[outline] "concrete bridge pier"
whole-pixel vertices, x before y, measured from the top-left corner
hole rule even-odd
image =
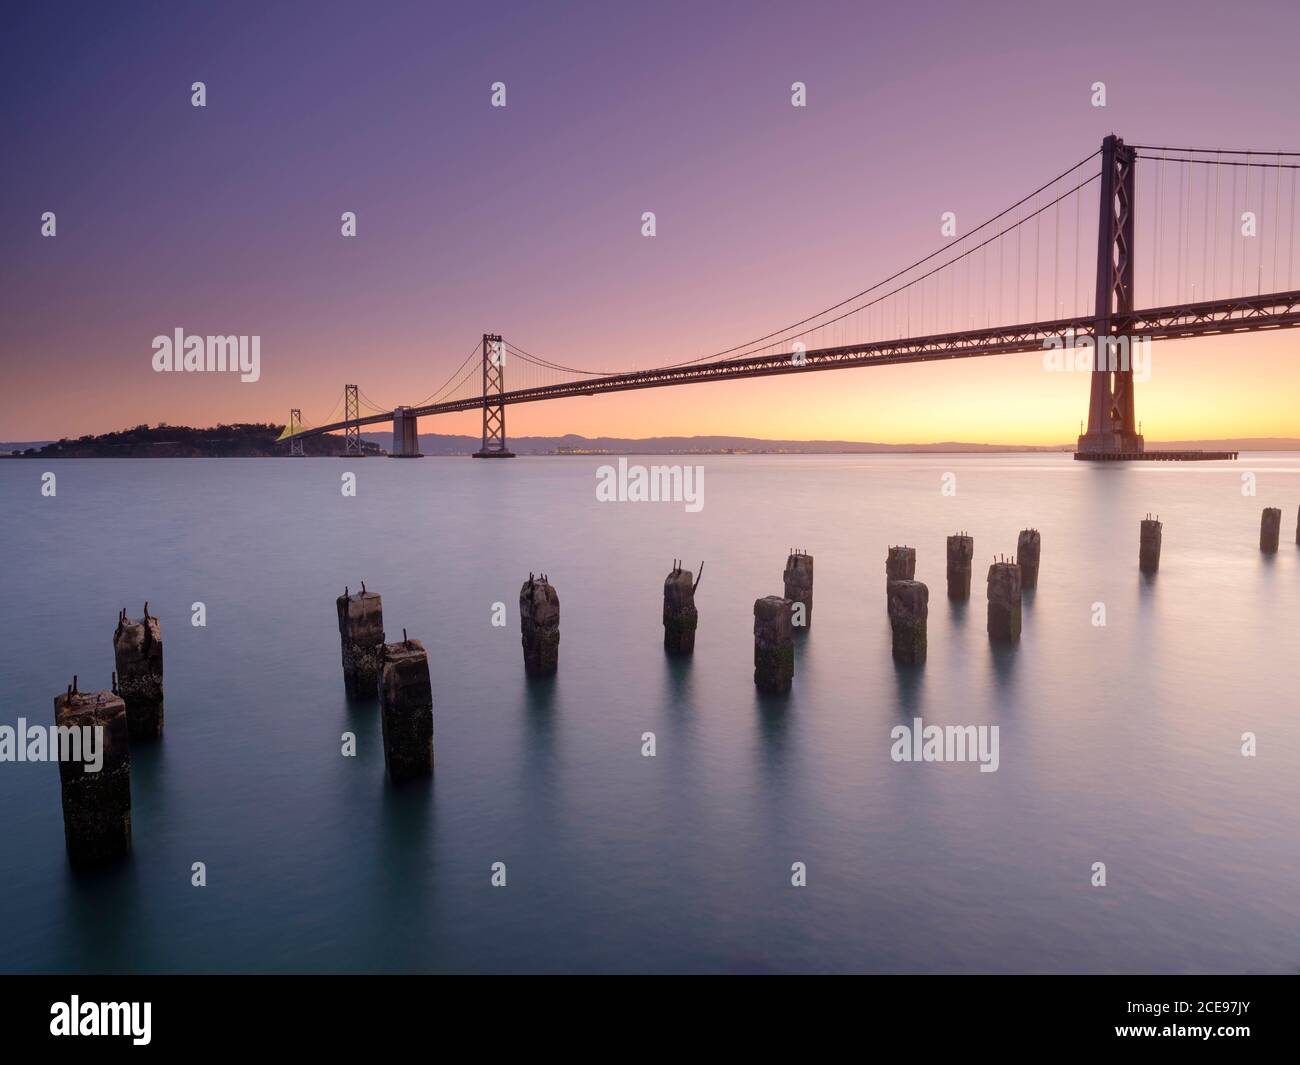
[[[381,595],[368,592],[363,581],[359,593],[350,593],[348,588],[336,601],[342,653],[342,661],[346,694],[351,699],[366,699],[375,697],[382,666],[384,639]]]
[[[557,593],[544,574],[535,577],[532,573],[522,587],[519,600],[524,660],[527,676],[546,676],[556,673],[558,666],[560,608]]]
[[[72,866],[80,868],[108,862],[129,854],[132,846],[131,821],[129,731],[126,704],[117,691],[78,692],[75,676],[73,683],[54,700],[56,726],[76,729],[99,728],[103,763],[98,772],[86,772],[85,761],[59,760],[59,768],[66,849]]]
[[[418,440],[418,420],[409,407],[396,407],[393,412],[393,443],[389,455],[395,458],[421,457]]]
[[[1021,589],[1036,589],[1038,580],[1041,545],[1041,535],[1036,529],[1026,529],[1019,532],[1017,548],[1017,559],[1021,568],[1022,582]]]
[[[687,656],[693,654],[698,618],[698,612],[694,602],[694,592],[699,582],[691,572],[683,569],[679,561],[675,560],[673,569],[665,580],[663,594],[664,650],[671,655]],[[699,571],[702,578],[703,561]]]
[[[810,627],[813,604],[814,557],[799,549],[790,549],[783,575],[785,598],[802,607],[801,627],[806,629]]]
[[[1162,522],[1148,514],[1141,522],[1139,561],[1140,571],[1145,574],[1153,574],[1157,572],[1159,567],[1162,543]]]
[[[150,615],[146,601],[141,619],[128,618],[125,608],[120,612],[114,635],[114,654],[118,682],[116,690],[125,704],[130,739],[156,738],[162,734],[164,721],[163,673],[163,652],[159,619]]]
[[[1260,551],[1266,553],[1276,553],[1278,549],[1280,534],[1281,512],[1280,508],[1270,508],[1264,508],[1261,519],[1260,540]]]
[[[888,590],[888,609],[892,632],[892,654],[895,661],[904,664],[921,664],[926,660],[927,648],[928,589],[924,583],[913,580],[899,580],[890,583]]]
[[[754,681],[759,690],[771,694],[783,694],[791,689],[794,669],[793,602],[789,599],[776,596],[767,596],[754,601]]]
[[[989,638],[996,642],[1018,643],[1021,633],[1021,569],[1016,562],[1003,559],[993,563],[989,568],[987,582],[988,611],[987,624]]]
[[[426,651],[420,641],[408,639],[403,629],[403,642],[383,645],[381,676],[378,683],[378,690],[385,763],[392,783],[432,774],[434,766],[433,735],[433,708],[430,676]]]
[[[973,553],[973,537],[964,533],[947,537],[947,595],[950,600],[968,600],[970,596],[971,577]]]

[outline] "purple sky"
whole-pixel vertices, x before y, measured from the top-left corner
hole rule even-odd
[[[485,330],[569,365],[624,369],[675,361],[732,345],[848,296],[936,246],[939,213],[981,220],[1083,157],[1110,131],[1142,143],[1300,148],[1295,4],[1139,3],[694,3],[641,4],[39,4],[5,7],[2,26],[4,193],[0,206],[0,440],[44,439],[152,422],[283,421],[291,404],[318,422],[351,379],[383,405],[416,400],[441,383]],[[714,433],[870,439],[1070,439],[1087,400],[1085,381],[1045,380],[1032,356],[677,389],[515,408],[511,432]],[[1165,437],[1215,432],[1299,433],[1295,341],[1284,336],[1168,345],[1170,370],[1139,394],[1147,419],[1163,419]],[[263,378],[253,386],[211,375],[154,375],[149,341],[182,325],[188,332],[261,334]],[[421,423],[422,432],[477,431],[469,415]],[[358,212],[357,239],[339,237],[340,212]],[[808,83],[808,108],[789,106],[793,80]],[[1090,107],[1089,86],[1105,80],[1110,105]],[[58,237],[40,237],[40,214],[57,212]],[[489,86],[507,83],[508,107],[489,107]],[[190,107],[190,84],[207,83],[208,107]],[[640,214],[656,211],[658,236],[640,236]],[[1241,364],[1228,383],[1216,369],[1225,353]]]

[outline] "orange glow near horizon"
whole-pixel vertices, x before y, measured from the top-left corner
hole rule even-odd
[[[1087,373],[1045,371],[1040,354],[1025,354],[709,383],[510,406],[506,417],[509,436],[737,436],[787,440],[835,440],[900,444],[946,442],[1049,445],[1072,443],[1087,409]],[[1300,392],[1300,336],[1286,332],[1153,343],[1150,380],[1137,385],[1137,413],[1149,441],[1300,436],[1296,397]],[[283,424],[292,396],[309,424],[320,424],[339,396],[324,381],[347,374],[343,365],[315,374],[310,389],[300,390],[277,380],[272,359],[256,387],[199,375],[149,375],[150,389],[105,405],[105,394],[92,379],[64,380],[61,424],[49,426],[50,436],[71,436],[119,429],[143,422],[206,426],[220,422],[261,421]],[[397,369],[410,361],[395,356],[387,363],[369,365],[360,387],[384,403],[429,392],[427,376]],[[481,425],[477,411],[421,419],[421,433],[478,435]],[[25,434],[6,433],[11,440],[47,438],[34,426]],[[367,429],[385,432],[382,422]]]

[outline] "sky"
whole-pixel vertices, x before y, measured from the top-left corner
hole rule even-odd
[[[1095,150],[1111,131],[1132,143],[1300,150],[1294,7],[1288,3],[1002,3],[696,3],[8,4],[0,15],[0,181],[0,441],[51,439],[151,423],[285,422],[290,406],[320,425],[350,381],[386,408],[432,393],[487,331],[555,361],[582,368],[640,369],[699,356],[763,334],[854,294],[939,246],[941,213],[983,220]],[[1030,354],[696,385],[510,407],[510,435],[739,435],[789,439],[1046,444],[1072,440],[1087,409],[1087,375],[1044,372],[1042,358]],[[1300,331],[1157,344],[1136,404],[1148,440],[1300,435]],[[180,327],[189,334],[260,335],[261,377],[154,373],[152,339]],[[421,432],[479,433],[476,413],[421,420]],[[340,235],[343,211],[357,213],[357,237]],[[792,82],[807,84],[807,106],[791,107]],[[193,82],[205,82],[206,107],[191,106]],[[506,83],[506,107],[490,105],[496,81]],[[1092,106],[1095,81],[1106,82],[1106,107]],[[45,211],[56,213],[56,236],[41,236]],[[645,211],[655,212],[656,235],[641,235]]]

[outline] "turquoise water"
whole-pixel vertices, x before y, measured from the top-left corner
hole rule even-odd
[[[1,724],[52,718],[52,699],[77,672],[83,689],[108,686],[118,608],[161,616],[166,662],[166,736],[133,748],[134,856],[104,873],[74,877],[65,858],[56,766],[0,763],[0,967],[7,971],[523,971],[1294,972],[1300,965],[1300,669],[1294,647],[1300,624],[1300,456],[1270,453],[1229,463],[1094,467],[1066,456],[705,457],[704,505],[596,502],[597,458],[377,460],[116,460],[55,462],[57,497],[41,497],[39,462],[0,462],[0,537],[6,562],[0,640]],[[333,597],[363,581],[382,594],[389,639],[408,629],[431,653],[437,770],[431,783],[395,789],[386,784],[376,705],[345,702]],[[816,556],[814,624],[798,638],[794,687],[788,698],[758,697],[751,679],[753,599],[779,591],[786,550],[797,545]],[[1030,525],[1043,533],[1040,588],[1025,597],[1023,641],[1015,649],[992,649],[984,632],[983,572]],[[928,663],[894,667],[883,595],[886,546],[915,545],[918,578],[931,586]],[[999,725],[1001,765],[893,763],[890,730],[919,716],[928,724]],[[561,600],[560,671],[551,683],[525,680],[516,609],[519,587],[530,571],[548,572]],[[705,563],[695,657],[672,661],[662,654],[661,587],[673,558]],[[954,607],[944,596],[944,537],[962,528],[976,537],[972,601]],[[1162,569],[1152,581],[1137,574],[1138,521],[1150,510],[1165,521]],[[1260,508],[1283,507],[1282,550],[1270,559],[1257,551]],[[341,496],[342,471],[358,474],[357,497]],[[192,862],[206,862],[208,886],[191,887]],[[807,888],[791,887],[791,863],[806,863]],[[340,755],[342,733],[356,733],[358,757]],[[492,863],[506,863],[507,886],[491,886]],[[1258,756],[1240,754],[1245,731],[1257,734]],[[1107,886],[1091,886],[1093,862],[1106,863]],[[1258,496],[1241,494],[1245,471],[1257,474]],[[491,625],[494,603],[506,603],[508,626]],[[656,757],[641,756],[643,732],[655,733]],[[189,624],[197,601],[206,604],[207,627]]]

